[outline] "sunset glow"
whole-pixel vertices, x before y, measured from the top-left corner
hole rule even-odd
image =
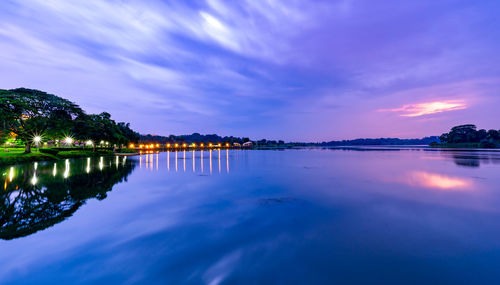
[[[409,182],[411,185],[415,185],[427,188],[434,188],[446,190],[463,190],[472,187],[472,182],[466,179],[438,174],[421,171],[415,171],[410,174],[410,178]]]
[[[464,101],[436,101],[434,102],[430,102],[404,105],[403,107],[394,109],[382,110],[380,111],[387,111],[396,112],[400,113],[400,116],[407,117],[416,117],[451,111],[462,110],[468,108]]]

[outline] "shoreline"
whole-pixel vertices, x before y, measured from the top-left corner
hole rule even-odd
[[[96,157],[103,156],[136,156],[142,154],[139,152],[125,152],[121,153],[117,152],[99,150],[94,152],[90,150],[68,150],[66,151],[60,151],[56,154],[52,154],[39,152],[33,152],[28,154],[22,153],[0,153],[0,166],[6,166],[32,162],[53,161],[74,158]],[[365,146],[333,146],[329,147],[321,146],[296,146],[274,147],[259,147],[247,148],[247,150],[279,150],[316,149],[329,149],[352,150],[399,150],[403,148],[411,149],[419,147],[426,151],[445,151],[482,152],[500,152],[500,148],[481,148],[463,147],[419,146],[415,146],[379,145],[367,145]]]
[[[110,151],[98,151],[94,152],[89,150],[69,150],[67,151],[61,151],[56,154],[52,154],[39,152],[33,152],[28,154],[22,153],[4,153],[0,154],[0,166],[6,166],[19,164],[33,162],[49,161],[53,161],[74,158],[96,157],[105,156],[131,156],[140,154],[138,153],[117,153]]]

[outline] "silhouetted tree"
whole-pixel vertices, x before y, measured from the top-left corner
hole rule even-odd
[[[453,127],[449,133],[444,133],[439,137],[442,143],[454,144],[467,143],[472,143],[479,144],[480,147],[491,148],[497,147],[500,142],[500,132],[495,130],[491,130],[487,131],[483,129],[477,130],[476,126],[471,124],[470,124]]]

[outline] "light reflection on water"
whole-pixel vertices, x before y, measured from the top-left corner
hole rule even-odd
[[[496,268],[500,262],[500,194],[499,190],[500,152],[464,152],[390,148],[384,149],[346,148],[333,150],[324,149],[273,151],[245,151],[213,150],[169,153],[149,153],[134,157],[96,158],[31,164],[0,169],[4,185],[0,222],[0,260],[9,260],[0,267],[0,284],[72,284],[77,280],[79,284],[276,284],[500,284]]]
[[[16,182],[14,178],[20,178],[18,182],[22,182],[23,178],[29,173],[33,173],[31,175],[30,181],[34,186],[39,182],[38,173],[41,172],[42,176],[48,181],[54,181],[54,179],[58,179],[58,162],[42,162],[42,168],[39,170],[39,162],[33,162],[35,163],[16,166],[11,166],[0,172],[5,177],[4,184],[4,190],[6,191],[10,183]],[[97,168],[92,162],[98,158],[76,159],[73,163],[77,163],[81,165],[81,162],[85,161],[85,173],[90,174],[91,171],[99,169],[101,171],[105,168],[104,161],[104,157],[99,157],[98,159],[99,163]],[[71,164],[70,159],[64,159],[64,170],[61,175],[63,179],[68,179],[70,176]],[[119,165],[125,165],[127,158],[126,156],[121,158],[116,155],[115,160],[116,169],[118,169]],[[83,173],[83,169],[78,169],[79,174]],[[50,172],[51,177],[46,175]],[[14,187],[19,187],[19,185],[15,185]],[[110,162],[109,166],[113,165]]]
[[[178,163],[182,163],[182,171],[184,172],[188,171],[188,167],[186,166],[187,160],[192,160],[192,168],[190,171],[194,173],[199,172],[204,173],[204,164],[208,158],[209,168],[209,173],[212,174],[212,165],[213,161],[217,161],[218,168],[218,172],[222,173],[222,160],[224,160],[226,167],[226,173],[229,173],[229,149],[224,154],[226,158],[221,158],[221,150],[219,149],[212,155],[213,150],[209,150],[209,156],[207,157],[203,155],[203,151],[197,151],[193,150],[191,157],[187,156],[186,151],[182,150],[182,157],[177,151],[173,152],[175,169],[176,173],[179,169]],[[139,168],[143,169],[143,161],[146,161],[144,166],[146,169],[159,171],[160,169],[159,165],[163,164],[159,161],[165,158],[167,169],[167,171],[170,171],[171,156],[171,152],[162,153],[161,157],[159,152],[151,152],[140,154],[138,159],[139,163]],[[198,169],[196,161],[198,157],[200,167]],[[199,153],[199,157],[197,156],[197,152]]]

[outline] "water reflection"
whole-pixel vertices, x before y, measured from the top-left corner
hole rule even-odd
[[[63,174],[64,179],[65,178],[68,178],[69,177],[69,173],[70,169],[69,159],[66,159],[65,162],[65,170]]]
[[[463,178],[459,177],[453,177],[435,173],[431,173],[423,171],[414,171],[409,174],[409,178],[408,183],[413,186],[418,186],[428,188],[440,189],[445,190],[459,190],[472,189],[473,183],[470,179]]]
[[[463,152],[457,151],[443,151],[442,155],[453,159],[454,163],[458,166],[470,168],[479,168],[483,164],[500,164],[500,152],[484,152],[462,151]]]
[[[195,173],[198,172],[204,173],[205,169],[205,164],[208,163],[209,173],[213,175],[213,168],[218,166],[218,173],[222,173],[223,163],[223,156],[225,155],[225,162],[226,173],[229,173],[229,150],[226,150],[225,154],[221,153],[220,149],[215,150],[208,150],[208,158],[203,150],[199,151],[199,155],[197,155],[197,151],[193,150],[191,155],[185,150],[170,152],[159,152],[151,153],[147,152],[140,155],[137,159],[139,163],[139,167],[142,168],[144,163],[146,169],[159,171],[162,164],[159,160],[166,159],[166,167],[169,172],[173,162],[173,168],[175,168],[175,172],[178,172],[180,167],[182,172],[189,172],[188,160],[192,160],[191,165],[191,172]],[[173,160],[171,163],[171,155]]]
[[[124,180],[133,170],[135,164],[131,163],[116,164],[116,168],[104,167],[104,158],[100,157],[98,165],[94,165],[96,159],[65,160],[64,171],[62,175],[58,175],[58,164],[53,162],[29,164],[2,169],[0,171],[6,177],[3,191],[0,196],[0,239],[7,240],[26,236],[47,228],[62,221],[73,214],[87,199],[96,198],[100,200],[106,198],[106,193],[111,190],[115,184]],[[119,163],[119,156],[114,160]],[[95,171],[98,167],[99,171]]]
[[[1,260],[6,260],[0,270],[0,284],[73,284],[77,279],[80,284],[187,284],[371,284],[376,279],[378,284],[500,284],[500,278],[495,269],[500,262],[499,191],[499,165],[485,165],[482,159],[480,168],[466,168],[456,165],[450,151],[445,155],[440,151],[361,151],[343,150],[227,151],[206,149],[202,159],[201,152],[177,153],[179,172],[174,171],[175,153],[150,153],[127,159],[143,166],[133,173],[127,183],[120,184],[106,201],[90,203],[78,210],[78,214],[50,230],[11,242],[0,241]],[[29,188],[35,171],[32,162],[27,173],[16,166],[12,171],[13,183],[9,183],[11,168],[0,169],[4,184],[8,186],[9,199],[15,199],[21,175]],[[60,207],[59,200],[69,209],[88,195],[99,198],[98,194],[87,194],[88,187],[68,198],[64,188],[55,194],[39,193],[40,197],[54,201],[49,207]],[[59,161],[56,168],[58,179],[66,183],[81,175],[84,184],[89,175],[80,173],[88,164],[82,159],[81,166],[70,161],[70,176],[64,180],[65,161]],[[45,183],[45,176],[53,177],[54,164],[38,164],[36,188]],[[104,160],[102,173],[115,170],[115,157]],[[91,161],[91,174],[100,174],[98,158]],[[41,211],[37,215],[51,223],[50,212]],[[206,175],[212,158],[212,176],[202,175],[201,161]],[[222,175],[217,175],[217,165]]]

